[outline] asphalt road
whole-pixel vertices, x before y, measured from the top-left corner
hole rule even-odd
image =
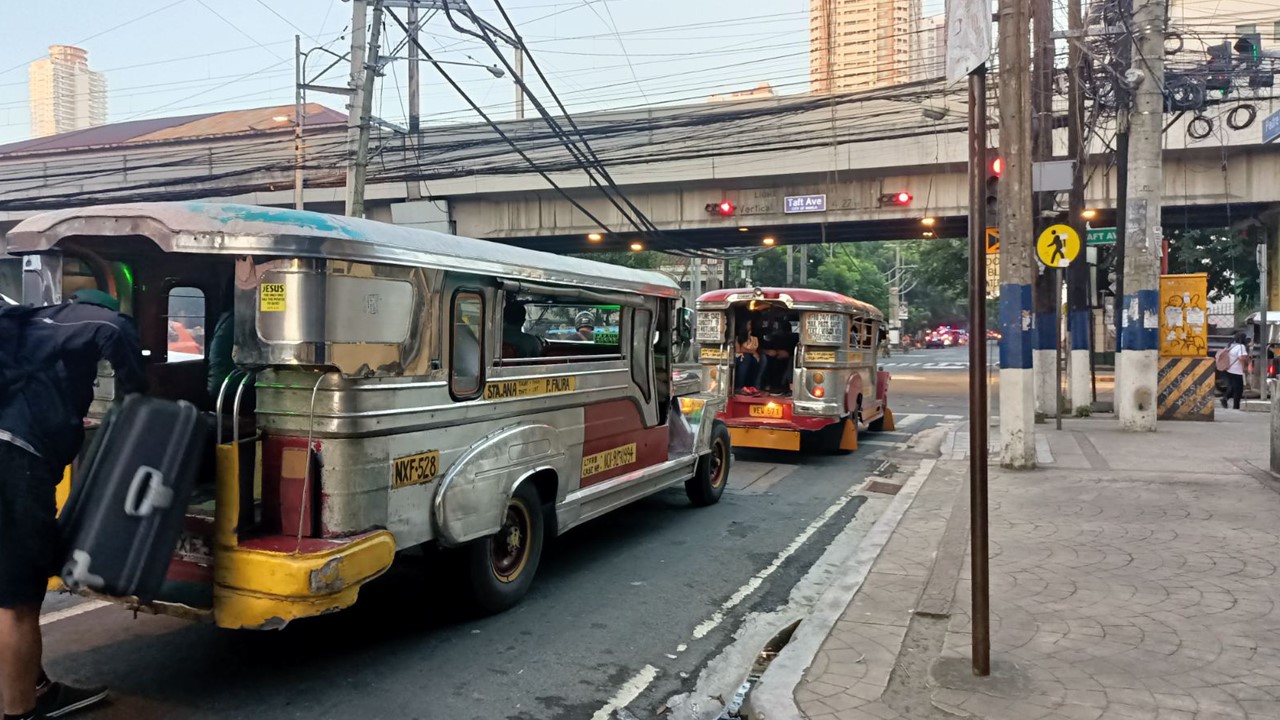
[[[550,545],[531,594],[520,607],[497,617],[477,618],[457,603],[428,560],[406,556],[390,574],[366,588],[356,608],[333,616],[298,622],[277,633],[235,633],[169,619],[132,615],[111,605],[72,615],[87,606],[56,598],[45,612],[46,664],[54,678],[112,686],[112,702],[82,716],[96,720],[167,718],[379,718],[588,720],[613,717],[611,707],[649,718],[666,698],[690,690],[700,670],[724,649],[747,615],[776,608],[836,536],[869,506],[861,494],[847,498],[892,448],[912,434],[965,413],[964,349],[917,351],[884,360],[894,375],[890,400],[904,428],[882,436],[866,435],[857,454],[831,457],[739,452],[729,491],[716,507],[691,508],[680,489],[665,492],[573,531]],[[893,363],[927,360],[946,367],[895,367]]]

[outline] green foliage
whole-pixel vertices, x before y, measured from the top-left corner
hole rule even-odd
[[[664,253],[647,251],[637,252],[616,251],[583,254],[578,254],[582,258],[627,267],[642,269],[658,269],[663,263]]]
[[[1235,296],[1237,310],[1244,314],[1252,313],[1259,305],[1259,270],[1255,255],[1258,239],[1248,234],[1223,229],[1175,231],[1170,238],[1169,271],[1174,274],[1208,273],[1209,302],[1215,302],[1227,297]]]
[[[872,304],[886,313],[888,308],[888,289],[883,271],[869,260],[844,252],[838,252],[822,261],[815,275],[810,277],[810,285],[815,288],[837,292]]]

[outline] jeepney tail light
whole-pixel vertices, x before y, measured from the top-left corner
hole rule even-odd
[[[825,390],[822,386],[818,386],[813,389],[812,394],[815,398],[823,398],[825,394]]]
[[[298,535],[300,526],[302,537],[316,537],[321,480],[318,456],[320,442],[315,442],[308,453],[306,438],[268,436],[264,440],[262,484],[262,529],[266,532],[287,535]]]

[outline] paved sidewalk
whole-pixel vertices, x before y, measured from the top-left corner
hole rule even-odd
[[[812,658],[779,656],[756,690],[761,696],[753,720],[805,717],[815,720],[923,720],[971,717],[987,720],[1195,720],[1280,718],[1280,485],[1267,474],[1268,416],[1222,411],[1214,423],[1162,423],[1156,435],[1120,433],[1110,417],[1066,421],[1062,433],[1041,425],[1054,461],[1033,472],[991,472],[992,677],[976,678],[970,670],[967,459],[944,452],[846,608]]]

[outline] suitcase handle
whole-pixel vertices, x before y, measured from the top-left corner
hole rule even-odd
[[[174,492],[165,486],[163,473],[154,468],[145,465],[138,468],[131,482],[125,501],[124,510],[127,515],[135,517],[145,517],[150,515],[154,510],[168,508],[172,503]]]

